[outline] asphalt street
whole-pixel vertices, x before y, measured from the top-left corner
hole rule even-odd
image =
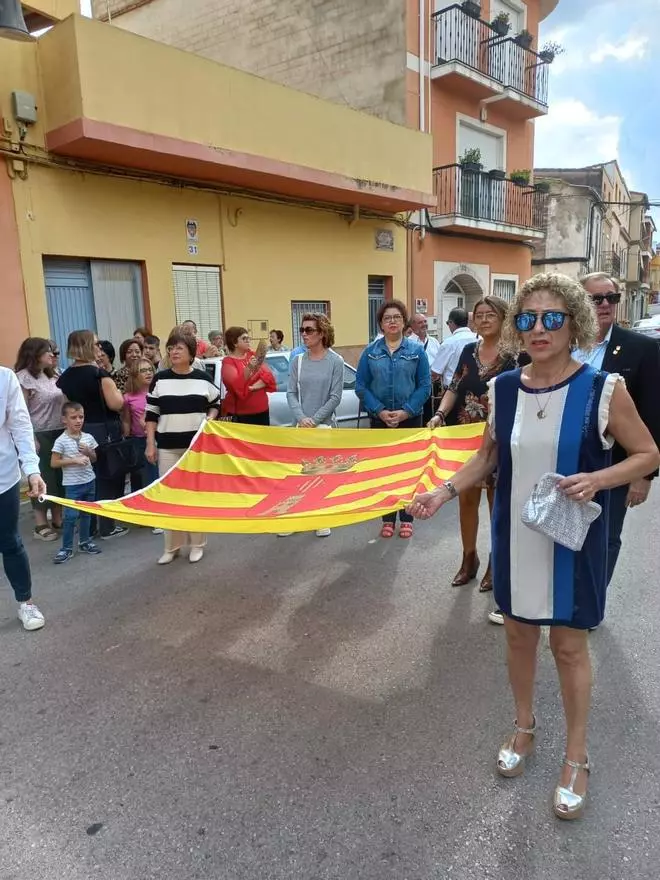
[[[459,564],[457,508],[445,508],[434,521],[418,526],[413,541],[379,541],[376,522],[335,531],[331,537],[212,536],[203,562],[155,566],[163,541],[144,529],[103,545],[103,556],[52,565],[53,546],[33,540],[27,511],[23,529],[34,570],[35,596],[48,621],[40,633],[23,632],[7,582],[0,583],[0,880],[391,880],[506,878],[512,880],[657,880],[660,860],[660,697],[657,521],[660,517],[660,489],[656,486],[649,502],[628,516],[622,554],[603,627],[591,637],[596,683],[590,746],[593,765],[587,814],[577,823],[561,823],[550,813],[563,747],[558,683],[547,643],[541,649],[537,709],[541,732],[536,756],[521,779],[499,779],[494,768],[495,753],[510,729],[513,714],[504,667],[503,630],[485,622],[491,599],[478,593],[475,584],[456,590],[448,585]]]

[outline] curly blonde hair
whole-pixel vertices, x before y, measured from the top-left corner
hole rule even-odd
[[[503,340],[507,348],[521,348],[521,334],[517,331],[514,318],[524,310],[525,302],[531,295],[540,291],[545,291],[563,300],[569,315],[571,332],[571,348],[590,349],[598,337],[598,326],[595,309],[590,298],[580,283],[561,273],[542,273],[532,277],[520,287],[510,307],[503,329]]]

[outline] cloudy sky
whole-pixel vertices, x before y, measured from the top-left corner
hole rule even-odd
[[[556,40],[566,48],[565,54],[556,59],[551,68],[550,109],[548,116],[537,122],[536,167],[579,166],[617,158],[630,188],[647,192],[651,198],[660,199],[660,167],[657,161],[654,114],[656,85],[660,85],[660,75],[653,59],[652,40],[660,25],[660,0],[638,0],[626,3],[622,0],[560,0],[555,12],[543,23],[541,41]]]

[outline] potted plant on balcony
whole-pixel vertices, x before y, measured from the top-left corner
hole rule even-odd
[[[540,193],[546,194],[550,192],[551,186],[550,181],[546,180],[542,180],[535,183],[535,190]]]
[[[511,25],[510,15],[506,12],[500,12],[491,22],[491,26],[499,36],[505,36],[509,33]]]
[[[539,51],[539,56],[541,60],[547,63],[551,63],[554,61],[555,57],[561,54],[565,51],[562,45],[553,41],[547,41]]]
[[[481,18],[481,4],[480,0],[463,0],[462,7],[465,13],[470,16],[477,19]]]
[[[521,187],[525,187],[529,185],[531,174],[531,170],[523,170],[519,169],[511,172],[510,176],[510,180],[516,185]]]
[[[494,180],[506,180],[506,173],[504,170],[493,168],[488,173],[489,177]]]
[[[515,42],[523,48],[526,49],[530,49],[534,41],[533,35],[527,30],[523,29],[517,35],[515,38]]]
[[[472,148],[470,149],[466,149],[460,158],[459,163],[464,171],[477,173],[483,170],[481,150],[478,148]]]

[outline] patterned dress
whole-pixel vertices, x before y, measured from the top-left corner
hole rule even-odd
[[[517,365],[514,356],[501,353],[493,363],[483,365],[479,357],[480,342],[467,344],[463,349],[449,390],[457,395],[457,400],[447,419],[447,424],[467,424],[486,421],[488,414],[488,382],[501,373],[515,369]]]
[[[497,604],[506,615],[523,622],[542,625],[562,625],[578,629],[597,627],[604,617],[607,578],[607,544],[609,492],[600,492],[594,500],[602,506],[604,512],[592,523],[582,550],[575,553],[525,526],[521,519],[522,509],[542,474],[550,472],[568,476],[581,472],[591,472],[610,466],[612,439],[606,435],[611,397],[620,376],[597,371],[586,364],[549,394],[548,389],[529,389],[521,381],[521,370],[504,373],[489,383],[491,404],[488,424],[498,450],[498,478],[492,522],[492,548],[494,593]]]

